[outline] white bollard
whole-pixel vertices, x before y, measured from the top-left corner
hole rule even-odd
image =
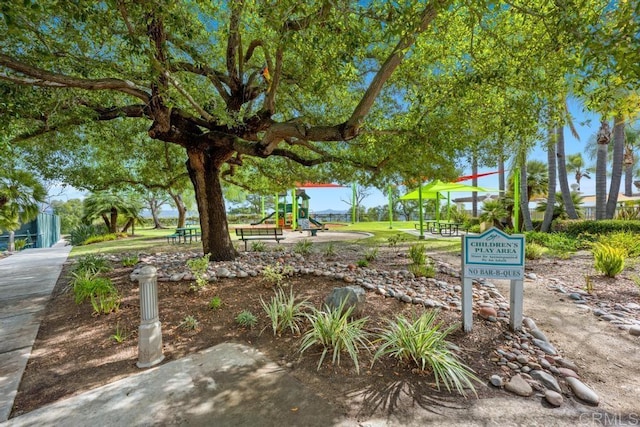
[[[161,362],[164,358],[162,350],[162,337],[161,324],[159,320],[158,309],[157,274],[157,269],[152,266],[145,266],[140,269],[136,276],[136,280],[139,282],[141,323],[139,327],[138,352],[138,361],[136,365],[140,368],[145,368],[153,366]]]

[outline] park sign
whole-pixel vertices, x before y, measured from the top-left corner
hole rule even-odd
[[[466,236],[463,240],[463,276],[469,278],[485,278],[519,280],[524,280],[524,254],[525,248],[524,235],[509,235],[494,227],[477,236]]]
[[[462,236],[462,308],[463,328],[465,332],[470,332],[472,328],[473,308],[473,279],[489,278],[496,279],[508,279],[510,283],[510,295],[509,302],[510,316],[509,323],[512,330],[520,330],[522,326],[523,310],[524,264],[525,241],[523,235],[509,235],[496,228],[492,228],[477,236]]]

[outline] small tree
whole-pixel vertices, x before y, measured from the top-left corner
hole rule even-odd
[[[124,215],[128,220],[122,229],[124,233],[133,223],[133,221],[139,218],[139,213],[142,208],[142,204],[134,197],[130,194],[116,193],[101,191],[89,195],[84,201],[84,211],[83,222],[89,222],[101,217],[110,233],[116,233],[118,220],[119,215]]]
[[[15,250],[14,241],[15,230],[19,229],[21,224],[29,221],[35,218],[39,212],[40,203],[44,203],[46,196],[46,191],[44,187],[33,174],[22,170],[17,169],[5,171],[5,174],[0,176],[0,231],[9,231],[9,243],[8,247],[9,251]]]

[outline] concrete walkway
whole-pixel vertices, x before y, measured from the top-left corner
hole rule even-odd
[[[0,422],[6,420],[10,414],[14,399],[33,346],[46,305],[71,248],[60,242],[51,248],[25,250],[0,260]]]

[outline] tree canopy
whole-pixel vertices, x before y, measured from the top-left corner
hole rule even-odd
[[[613,26],[636,15],[606,13],[624,3],[592,0],[578,4],[537,0],[525,2],[463,2],[443,0],[420,2],[248,0],[171,2],[163,0],[132,2],[118,0],[53,2],[27,1],[1,9],[0,31],[6,36],[0,43],[0,108],[9,121],[0,143],[53,146],[49,159],[64,164],[72,155],[62,149],[75,139],[96,141],[85,146],[87,158],[117,152],[130,121],[141,122],[149,138],[181,147],[196,195],[203,237],[203,250],[217,260],[235,257],[227,227],[221,183],[225,180],[262,192],[286,188],[300,180],[318,180],[383,182],[389,178],[452,177],[463,153],[480,144],[486,161],[538,133],[539,118],[548,102],[559,102],[557,75],[581,66],[581,47],[594,24],[606,14],[605,26]],[[108,123],[113,129],[112,152],[97,142],[103,130],[96,122]],[[585,76],[594,69],[583,66]],[[499,138],[504,144],[489,144]]]

